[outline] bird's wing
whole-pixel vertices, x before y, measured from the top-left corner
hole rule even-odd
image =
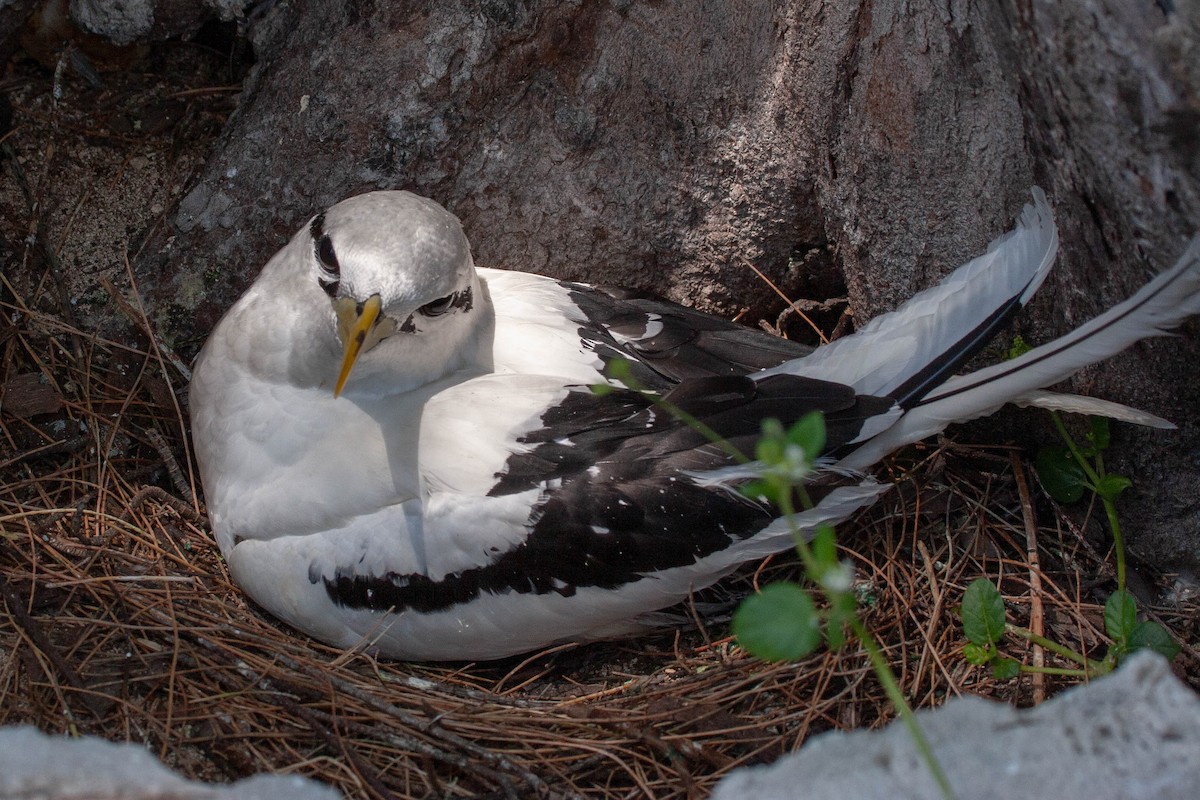
[[[598,395],[585,386],[564,386],[560,377],[509,374],[483,375],[448,388],[425,403],[418,460],[427,492],[419,532],[408,522],[394,557],[344,558],[321,565],[320,572],[331,598],[341,605],[363,609],[439,611],[474,600],[482,593],[571,594],[584,587],[617,588],[671,568],[689,566],[761,531],[778,515],[773,507],[715,487],[702,476],[735,463],[730,454],[642,392],[619,388]],[[664,399],[697,419],[742,451],[751,454],[764,418],[777,417],[786,424],[815,409],[825,412],[830,450],[856,438],[868,420],[893,408],[891,399],[864,397],[844,386],[792,376],[756,381],[744,375],[683,380]],[[396,537],[381,531],[374,541]]]
[[[616,350],[613,356],[633,359],[669,381],[676,382],[692,378],[748,374],[809,354],[812,348],[636,291],[569,283],[564,286],[589,325],[585,326],[584,335],[600,344],[604,338],[611,338]]]
[[[564,378],[593,383],[603,381],[606,366],[617,358],[630,362],[631,376],[641,387],[663,392],[682,380],[714,376],[744,375],[808,355],[813,348],[683,307],[640,292],[558,281],[532,274],[491,269],[478,270],[490,293],[496,312],[495,369],[533,374],[556,374]]]

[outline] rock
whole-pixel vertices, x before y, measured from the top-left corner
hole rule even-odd
[[[229,785],[212,785],[183,779],[159,763],[144,747],[133,744],[119,744],[92,737],[72,738],[46,735],[31,726],[0,729],[0,798],[39,798],[43,800],[79,800],[102,797],[117,800],[163,800],[186,797],[192,800],[334,800],[341,796],[332,789],[298,776],[280,775],[260,775]]]
[[[83,29],[94,34],[104,36],[117,45],[125,45],[130,44],[149,33],[154,23],[154,9],[152,0],[127,0],[115,3],[92,0],[73,0],[70,4],[71,18]]]
[[[1192,800],[1200,786],[1200,699],[1174,676],[1165,660],[1145,651],[1134,656],[1112,676],[1066,691],[1034,709],[1022,710],[974,697],[955,698],[939,709],[918,713],[918,719],[952,785],[962,800],[1007,800],[1024,797],[1053,797],[1064,800]],[[774,800],[802,796],[811,800],[827,798],[940,800],[941,796],[902,722],[895,721],[882,731],[830,732],[812,738],[801,750],[768,766],[737,770],[718,783],[711,800]]]
[[[187,37],[199,29],[203,23],[212,18],[227,20],[240,16],[251,0],[133,0],[70,0],[69,10],[71,18],[81,29],[104,38],[117,45],[121,45],[180,36]]]

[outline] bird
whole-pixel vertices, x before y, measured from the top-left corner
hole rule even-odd
[[[273,258],[214,328],[196,360],[190,391],[192,434],[210,522],[233,581],[271,615],[329,645],[410,661],[488,661],[555,645],[632,635],[656,625],[656,615],[749,562],[793,547],[792,524],[805,531],[840,521],[877,500],[891,485],[872,476],[872,467],[893,451],[1010,403],[1103,413],[1156,426],[1169,423],[1118,404],[1046,390],[1076,371],[1142,339],[1166,332],[1200,310],[1200,235],[1177,262],[1124,302],[1068,334],[1007,361],[956,375],[1033,296],[1055,261],[1059,237],[1045,193],[1035,187],[1014,228],[945,279],[851,334],[814,349],[639,292],[475,265],[460,221],[435,201],[404,191],[375,191],[350,197],[313,216]],[[828,435],[810,489],[815,504],[787,521],[770,501],[740,492],[753,469],[733,460],[729,446],[752,456],[765,419],[789,425],[815,409],[824,415]],[[672,408],[697,419],[726,441],[719,447]]]

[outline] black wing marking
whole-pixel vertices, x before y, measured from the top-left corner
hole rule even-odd
[[[540,486],[546,487],[539,502],[530,511],[528,539],[487,565],[464,570],[435,581],[422,574],[361,575],[345,569],[324,580],[327,593],[336,603],[358,608],[431,612],[474,600],[484,593],[554,593],[570,595],[583,586],[613,589],[665,569],[689,565],[761,530],[778,516],[778,509],[727,490],[702,487],[687,477],[686,472],[711,470],[733,463],[728,454],[639,392],[620,390],[598,397],[582,386],[542,416],[542,427],[524,437],[532,451],[511,456],[491,495],[500,497]],[[813,409],[826,413],[827,449],[838,448],[857,437],[865,420],[893,407],[892,399],[861,396],[843,385],[779,374],[759,381],[743,376],[701,378],[681,383],[666,396],[746,453],[751,452],[765,417],[777,417],[786,425]],[[816,492],[819,498],[839,480],[834,478]]]
[[[699,377],[749,374],[812,353],[812,348],[678,305],[641,292],[564,282],[572,300],[590,323],[579,329],[581,340],[607,362],[615,358],[631,359],[636,366],[634,376],[648,388],[663,389],[656,378],[672,383]]]

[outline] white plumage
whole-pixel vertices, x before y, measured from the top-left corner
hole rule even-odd
[[[655,299],[517,272],[474,268],[459,221],[435,203],[404,192],[377,192],[347,199],[314,218],[274,258],[214,330],[198,361],[191,393],[193,433],[212,525],[234,580],[273,614],[323,641],[409,659],[491,659],[562,641],[604,637],[634,631],[646,614],[678,602],[748,560],[792,546],[773,509],[729,490],[744,476],[722,452],[638,393],[620,387],[603,397],[590,392],[614,357],[629,360],[637,382],[700,418],[748,453],[765,417],[796,419],[814,408],[825,411],[833,466],[802,526],[843,519],[887,489],[864,474],[880,457],[956,422],[986,414],[1008,401],[1107,412],[1092,401],[1042,391],[1076,370],[1200,312],[1200,239],[1176,265],[1123,304],[1075,332],[1018,358],[959,378],[951,376],[1038,288],[1052,264],[1058,238],[1044,196],[1036,189],[1015,230],[938,285],[854,334],[811,353],[805,348]],[[1139,422],[1162,421],[1116,407]]]

